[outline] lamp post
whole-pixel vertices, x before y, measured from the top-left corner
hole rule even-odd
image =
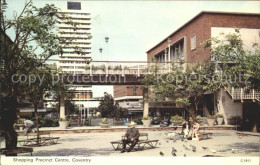
[[[107,36],[106,35],[105,40],[107,47],[107,62],[108,60],[108,45],[109,37]]]
[[[101,48],[99,48],[99,51],[101,55],[101,62],[102,60],[102,53],[103,49]]]
[[[167,39],[168,43],[168,61],[169,63],[171,59],[170,58],[170,51],[171,53],[170,48],[171,39],[169,38]]]

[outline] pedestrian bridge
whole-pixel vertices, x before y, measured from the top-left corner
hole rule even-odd
[[[170,71],[172,64],[170,63],[149,63],[141,61],[133,61],[129,62],[125,61],[92,61],[83,67],[82,64],[71,64],[70,69],[65,67],[69,65],[60,63],[58,64],[61,69],[62,67],[63,74],[58,79],[74,84],[102,85],[141,85],[140,80],[144,78],[146,75],[151,74],[148,68],[154,66],[158,66],[158,73],[166,73]],[[80,69],[77,68],[80,66]]]

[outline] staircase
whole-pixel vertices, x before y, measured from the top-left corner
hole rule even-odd
[[[231,97],[234,101],[239,101],[243,102],[244,100],[251,101],[255,102],[256,101],[260,102],[260,90],[254,89],[247,90],[244,88],[236,88],[232,87],[228,86],[230,87],[224,87],[224,88],[226,91]]]

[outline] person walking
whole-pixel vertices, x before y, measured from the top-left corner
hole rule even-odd
[[[34,122],[28,119],[24,121],[24,123],[25,127],[24,132],[25,137],[29,131],[30,133],[31,129],[34,133],[35,132],[33,128],[34,128]]]
[[[124,137],[122,141],[123,141],[123,148],[121,152],[121,153],[125,152],[126,148],[126,144],[131,143],[130,147],[127,151],[127,152],[131,152],[134,147],[137,143],[139,139],[140,133],[139,135],[139,131],[136,127],[135,129],[135,122],[131,122],[130,124],[130,128],[128,128]]]

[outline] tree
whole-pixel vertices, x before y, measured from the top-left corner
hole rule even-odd
[[[219,34],[222,39],[218,37],[214,38],[210,38],[209,40],[205,41],[205,46],[211,46],[211,55],[214,60],[219,66],[224,75],[228,77],[233,77],[232,81],[225,82],[226,84],[234,87],[246,87],[250,89],[255,88],[253,89],[258,89],[260,86],[260,77],[259,73],[260,69],[260,43],[252,43],[251,49],[245,49],[244,45],[239,29],[235,29],[235,33],[224,34],[224,33]],[[260,32],[259,35],[260,38]]]
[[[159,73],[159,68],[156,64],[149,69],[152,74],[147,75],[143,81],[144,87],[149,89],[148,91],[149,95],[152,95],[154,100],[161,101],[168,97],[169,98],[174,98],[177,107],[185,109],[189,114],[194,121],[198,111],[198,107],[201,102],[202,104],[203,95],[205,92],[210,91],[214,92],[220,88],[221,84],[217,81],[211,81],[214,80],[219,80],[218,76],[216,76],[215,71],[215,66],[210,62],[189,64],[180,62],[182,63],[174,63],[172,64],[170,72],[163,74]],[[187,119],[190,116],[186,116]]]
[[[39,139],[39,119],[37,110],[38,108],[39,102],[45,97],[49,97],[53,92],[57,93],[61,92],[65,93],[67,89],[66,85],[62,82],[61,81],[55,82],[53,81],[53,77],[58,74],[58,71],[53,69],[49,68],[47,64],[42,67],[38,67],[34,69],[29,72],[30,80],[28,83],[21,84],[20,88],[21,87],[23,87],[23,93],[20,94],[28,98],[31,103],[32,102],[34,109],[35,123],[37,131],[37,135],[38,141]],[[39,144],[39,140],[38,142],[37,140],[37,144]]]
[[[109,94],[105,92],[104,94],[104,98],[100,103],[97,109],[97,111],[101,113],[101,117],[111,117],[115,118],[126,117],[128,113],[126,109],[121,108],[118,103],[114,101],[114,99],[111,94]]]
[[[1,124],[5,133],[6,149],[15,149],[17,146],[17,135],[13,127],[16,118],[17,100],[23,92],[22,81],[27,81],[24,79],[20,79],[20,83],[13,79],[13,75],[26,77],[33,69],[42,67],[45,62],[52,56],[55,55],[62,54],[62,47],[70,42],[59,37],[57,32],[56,25],[59,19],[64,19],[67,23],[76,28],[76,24],[74,23],[65,15],[58,13],[58,8],[53,5],[46,4],[43,8],[38,8],[32,5],[32,1],[28,1],[20,14],[14,13],[14,19],[10,20],[6,18],[5,14],[1,11],[1,50],[1,94],[5,97],[0,99],[5,102],[4,107],[0,108],[4,110],[1,113]],[[12,40],[5,34],[9,30],[14,33],[14,39]]]
[[[212,57],[219,66],[221,70],[222,74],[229,78],[222,82],[224,83],[222,84],[236,88],[242,88],[246,89],[245,92],[250,92],[251,89],[255,89],[259,91],[260,87],[260,43],[252,43],[252,48],[246,49],[242,39],[241,38],[240,30],[236,28],[235,33],[223,34],[225,33],[219,34],[225,39],[213,38],[206,41],[207,45],[211,46]],[[259,126],[260,108],[257,109],[259,110],[254,114],[254,118],[252,118],[253,131],[257,131]],[[260,33],[258,33],[259,37],[260,39]],[[259,103],[258,106],[259,107]]]

